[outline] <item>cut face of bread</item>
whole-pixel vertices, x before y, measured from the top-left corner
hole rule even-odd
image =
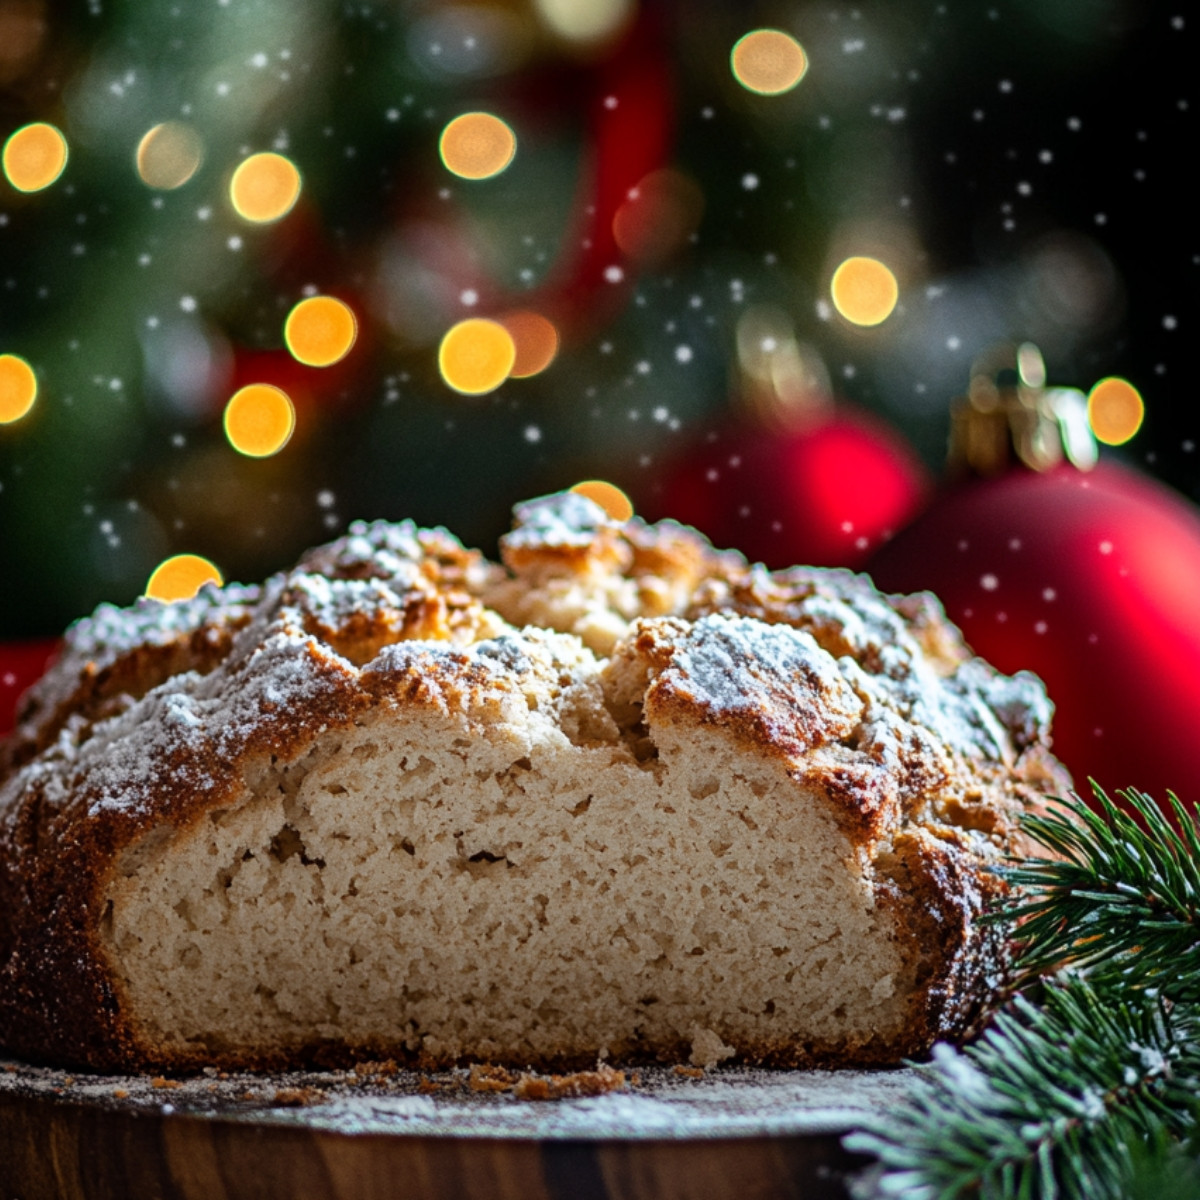
[[[768,575],[676,528],[618,527],[575,497],[545,501],[506,543],[507,573],[412,527],[367,526],[266,585],[251,618],[239,612],[224,658],[181,668],[93,714],[72,659],[35,694],[0,802],[0,1043],[19,1053],[99,1066],[283,1065],[369,1053],[437,1066],[470,1059],[542,1067],[591,1066],[597,1058],[804,1065],[891,1063],[970,1030],[1001,983],[1004,948],[978,915],[1000,884],[987,867],[1016,845],[1015,815],[1066,782],[1045,748],[1049,706],[1032,678],[1005,679],[971,657],[928,599],[885,599],[855,576],[814,571]],[[108,672],[142,646],[111,650]]]

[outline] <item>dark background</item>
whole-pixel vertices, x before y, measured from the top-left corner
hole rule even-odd
[[[821,358],[839,398],[885,418],[939,474],[951,398],[965,387],[972,358],[996,339],[1031,337],[1044,349],[1052,382],[1086,389],[1109,373],[1132,380],[1148,404],[1144,429],[1117,455],[1200,501],[1193,353],[1200,265],[1194,194],[1196,25],[1184,5],[1108,0],[641,5],[621,38],[585,49],[552,37],[532,5],[138,0],[62,6],[0,0],[0,138],[34,119],[56,123],[72,145],[67,172],[46,191],[22,197],[0,180],[0,350],[25,356],[39,373],[40,399],[31,416],[0,430],[0,639],[52,634],[102,600],[130,603],[165,556],[187,550],[212,558],[227,578],[258,579],[358,517],[416,517],[492,550],[514,501],[594,476],[614,481],[640,501],[737,402],[736,323],[748,304],[773,303]],[[436,374],[436,341],[452,321],[554,292],[587,209],[605,205],[604,180],[668,164],[688,176],[704,200],[694,237],[660,262],[628,263],[621,286],[600,287],[593,262],[561,288],[563,349],[550,370],[475,400],[453,394]],[[345,296],[360,314],[361,339],[344,366],[323,373],[287,367],[279,328],[306,285]],[[277,457],[245,460],[224,441],[219,416],[232,387],[259,377],[280,380],[297,401],[297,435]],[[229,171],[247,152],[280,146],[302,168],[303,201],[277,226],[248,228],[224,201]],[[477,107],[502,114],[519,136],[514,164],[498,179],[470,185],[449,176],[437,159],[437,137],[449,118]],[[827,310],[828,279],[840,256],[876,252],[901,276],[901,307],[876,330],[853,329]],[[760,25],[786,29],[804,44],[812,66],[793,93],[759,98],[736,85],[728,66],[733,42]],[[131,170],[132,149],[150,126],[186,118],[206,140],[204,167],[178,192],[151,193]],[[624,138],[602,144],[597,104],[632,79]]]

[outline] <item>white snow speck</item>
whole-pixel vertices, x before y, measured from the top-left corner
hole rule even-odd
[[[759,185],[759,177],[755,174],[751,173],[747,173],[742,176],[741,183],[743,189],[750,191],[757,189]]]
[[[527,442],[536,443],[540,441],[542,436],[542,432],[539,426],[531,425],[525,428],[524,433],[524,437]]]
[[[1176,329],[1178,325],[1178,320],[1174,315],[1168,314],[1163,317],[1162,322],[1163,328],[1170,331]]]
[[[682,364],[692,361],[693,357],[693,351],[691,347],[687,345],[680,345],[675,348],[675,357],[678,362]]]
[[[474,289],[467,288],[460,293],[460,301],[464,306],[471,307],[475,306],[478,302],[479,298],[478,292]]]
[[[1099,550],[1102,555],[1111,555],[1113,548],[1112,541],[1106,540],[1099,543]]]
[[[190,313],[196,311],[197,305],[195,298],[189,295],[184,295],[179,302],[179,306],[182,311]]]
[[[1057,597],[1056,589],[1052,587],[1045,587],[1042,592],[1042,597],[1045,602],[1053,602]]]
[[[604,269],[604,279],[611,284],[616,284],[621,282],[624,278],[624,270],[618,265],[611,265]]]
[[[980,579],[980,586],[987,591],[995,591],[998,587],[999,581],[997,576],[992,573],[986,573]]]

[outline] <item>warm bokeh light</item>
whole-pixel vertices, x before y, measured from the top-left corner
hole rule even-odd
[[[291,437],[295,424],[295,413],[291,400],[285,392],[272,385],[257,383],[241,388],[228,402],[224,415],[224,428],[230,443],[241,453],[251,457],[268,457],[280,451]]]
[[[835,306],[840,314],[852,323],[862,326],[878,325],[891,315],[898,301],[899,293],[897,281],[891,270],[880,261],[869,257],[853,257],[843,262],[834,273],[831,283],[831,295]]]
[[[534,6],[543,23],[555,34],[570,41],[592,43],[609,38],[621,29],[632,14],[633,0],[534,0]]]
[[[575,493],[580,494],[597,504],[614,520],[623,522],[627,521],[633,516],[634,508],[628,497],[621,489],[610,483],[599,480],[588,480],[575,485],[570,490]]]
[[[759,29],[744,35],[735,45],[731,53],[731,67],[734,75],[740,84],[749,90],[764,95],[778,95],[795,87],[807,71],[808,59],[800,43],[792,36],[779,30]]]
[[[172,190],[185,184],[199,168],[203,155],[203,144],[195,130],[183,122],[169,121],[155,126],[144,135],[137,148],[135,160],[138,175],[148,186],[162,190]]]
[[[181,554],[166,559],[152,573],[146,586],[144,596],[166,602],[190,599],[207,583],[223,584],[223,578],[219,570],[208,559],[192,554]]]
[[[446,126],[440,138],[439,149],[443,163],[451,172],[463,178],[474,180],[489,178],[503,171],[514,158],[516,147],[516,138],[511,128],[500,118],[486,112],[470,112],[457,117]]]
[[[57,180],[65,168],[68,156],[67,142],[62,133],[51,124],[35,123],[20,128],[9,137],[4,146],[2,157],[4,174],[12,186],[21,192],[33,192],[47,187]]]
[[[1087,407],[1089,424],[1097,439],[1108,445],[1120,445],[1130,440],[1141,427],[1146,409],[1139,390],[1122,377],[1108,377],[1098,382],[1089,393]]]
[[[345,303],[331,296],[314,296],[301,301],[290,312],[284,325],[284,338],[289,350],[297,360],[309,366],[324,367],[334,364],[346,356],[357,338],[357,323],[354,313]]]
[[[298,169],[287,157],[271,152],[253,154],[243,161],[234,172],[230,185],[230,198],[235,211],[246,220],[258,223],[266,223],[279,219],[288,213],[294,205],[300,193],[301,179]]]
[[[32,408],[37,396],[37,380],[34,371],[25,360],[14,354],[2,354],[0,358],[0,424],[9,424],[25,416]]]
[[[555,358],[558,350],[559,336],[555,325],[544,316],[531,310],[520,310],[504,314],[498,319],[511,336],[515,347],[515,359],[509,374],[515,378],[523,378],[535,375],[546,369]]]
[[[454,325],[441,340],[438,357],[439,369],[446,383],[452,388],[465,394],[478,395],[495,390],[509,377],[516,360],[516,349],[513,337],[501,323],[481,318],[471,318]]]
[[[643,177],[614,215],[612,228],[615,241],[626,256],[644,265],[659,266],[685,247],[699,226],[704,208],[704,196],[696,182],[681,172],[668,167],[651,172]]]

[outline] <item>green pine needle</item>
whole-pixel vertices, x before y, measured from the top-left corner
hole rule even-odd
[[[1034,976],[1070,963],[1087,971],[1094,985],[1119,989],[1157,987],[1171,1000],[1200,1001],[1200,840],[1194,815],[1173,794],[1169,798],[1178,826],[1173,826],[1152,799],[1133,789],[1119,794],[1144,824],[1119,808],[1093,782],[1097,811],[1075,798],[1056,802],[1060,811],[1024,819],[1025,830],[1058,858],[1036,858],[1003,872],[1017,891],[998,916],[1020,924],[1019,968]]]
[[[1131,1148],[1163,1133],[1174,1139],[1193,1127],[1192,1103],[1200,1086],[1200,1012],[1173,1010],[1165,999],[1141,991],[1120,1002],[1097,992],[1085,977],[1071,973],[1049,982],[1040,1007],[1019,997],[995,1022],[979,1042],[961,1052],[939,1045],[933,1063],[919,1068],[920,1077],[907,1106],[846,1139],[847,1148],[876,1156],[886,1171],[874,1184],[881,1196],[903,1196],[907,1200],[951,1200],[961,1197],[1097,1200],[1124,1197],[1134,1169]]]
[[[918,1200],[1110,1200],[1200,1197],[1200,1142],[1196,1107],[1200,1092],[1200,846],[1195,813],[1170,796],[1176,826],[1141,792],[1120,793],[1134,815],[1123,812],[1095,784],[1095,811],[1074,796],[1046,815],[1027,817],[1024,828],[1051,853],[1003,870],[1014,891],[993,919],[1012,923],[1019,934],[1018,962],[1028,994],[1016,996],[977,1043],[961,1051],[939,1045],[904,1106],[845,1139],[849,1149],[874,1155],[880,1166],[859,1184],[860,1194]]]

